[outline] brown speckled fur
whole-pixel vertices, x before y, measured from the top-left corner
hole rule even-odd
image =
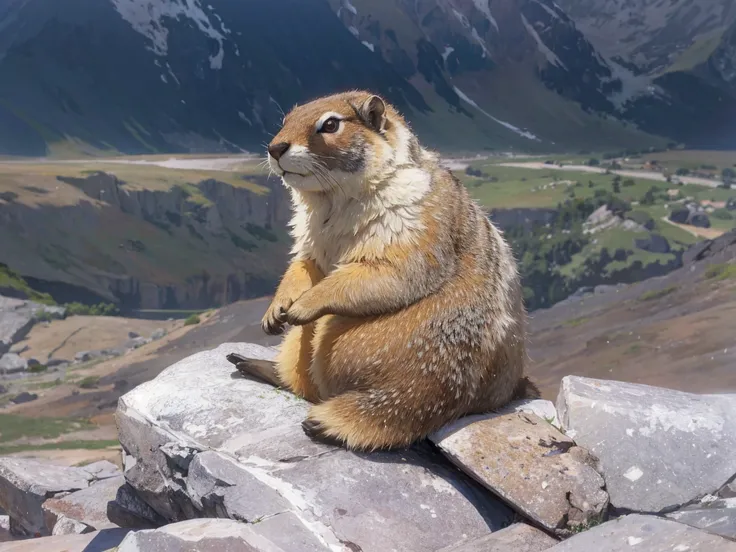
[[[450,172],[440,167],[435,156],[420,147],[403,119],[391,106],[385,105],[383,128],[375,128],[360,118],[348,120],[339,135],[314,134],[314,124],[326,110],[352,116],[372,95],[366,92],[352,92],[318,100],[294,110],[272,143],[302,144],[333,171],[342,170],[359,159],[365,168],[354,178],[343,178],[343,189],[303,190],[288,181],[300,218],[295,224],[295,255],[262,322],[267,333],[279,333],[284,321],[293,326],[286,335],[278,359],[278,375],[285,386],[314,404],[305,425],[313,436],[344,442],[349,448],[368,450],[408,446],[461,415],[491,411],[534,389],[523,377],[525,358],[525,314],[515,260],[501,234]],[[377,213],[356,221],[325,221],[313,214],[320,211],[346,213],[368,203]],[[369,203],[378,191],[391,198],[414,185],[427,187],[418,199]],[[402,147],[403,154],[382,154]],[[403,174],[400,166],[411,167]]]

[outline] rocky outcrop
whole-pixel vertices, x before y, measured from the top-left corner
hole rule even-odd
[[[630,552],[734,551],[735,525],[736,435],[729,418],[736,409],[736,395],[697,395],[639,385],[574,377],[564,379],[556,407],[547,400],[517,401],[492,414],[463,417],[429,437],[438,447],[422,442],[395,452],[356,453],[308,438],[300,426],[310,405],[286,392],[242,375],[225,357],[235,352],[264,369],[272,367],[276,349],[236,342],[198,353],[173,365],[157,377],[121,397],[116,417],[123,452],[124,478],[107,462],[80,468],[60,468],[18,459],[0,459],[0,506],[9,512],[14,532],[59,535],[28,542],[46,552],[59,542],[70,552],[82,552],[91,541],[84,539],[123,527],[132,529],[124,538],[117,532],[120,552],[252,550],[263,552],[317,551],[496,552]]]
[[[731,423],[736,407],[736,395],[698,395],[640,385],[572,377],[565,377],[556,403],[565,432],[580,445],[586,447],[599,458],[612,506],[615,510],[623,512],[663,513],[674,511],[706,495],[715,493],[736,475],[736,424]]]
[[[0,296],[0,358],[9,351],[12,346],[26,335],[37,321],[39,316],[54,319],[63,319],[67,311],[62,307],[52,307],[30,301]]]
[[[240,376],[225,358],[232,351],[247,357],[273,358],[274,350],[245,344],[225,344],[214,350],[202,352],[173,365],[155,379],[122,396],[116,417],[121,443],[129,458],[125,479],[151,507],[170,522],[205,516],[235,519],[251,524],[274,524],[273,541],[279,547],[293,539],[284,528],[302,532],[304,540],[334,547],[368,551],[401,550],[433,550],[489,534],[510,522],[512,512],[497,499],[445,463],[440,455],[413,449],[389,453],[357,454],[310,440],[300,428],[309,405],[287,393]]]
[[[111,477],[120,472],[112,468],[110,462],[98,463],[79,468],[55,466],[47,463],[24,459],[0,457],[0,507],[10,515],[11,531],[17,534],[32,536],[50,535],[52,531],[45,525],[43,505],[49,498],[88,488],[92,482]]]

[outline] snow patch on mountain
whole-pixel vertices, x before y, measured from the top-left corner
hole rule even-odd
[[[454,91],[462,100],[470,105],[492,120],[524,138],[535,141],[541,141],[538,137],[529,131],[523,130],[509,123],[499,119],[493,116],[480,107],[478,104],[457,87],[453,86]]]
[[[446,46],[444,52],[442,53],[442,57],[445,63],[447,62],[449,55],[450,55],[456,50],[450,46]]]
[[[150,48],[157,56],[166,56],[168,52],[168,39],[169,31],[166,27],[166,20],[171,19],[175,20],[186,19],[194,23],[201,32],[219,43],[219,52],[209,58],[211,69],[221,69],[225,55],[224,44],[226,37],[231,31],[225,27],[221,19],[213,10],[211,6],[207,6],[219,25],[219,31],[204,11],[199,0],[111,0],[118,13],[132,26],[134,30],[145,36],[151,43]]]
[[[484,15],[495,28],[498,33],[499,27],[490,9],[490,0],[473,0],[474,3],[477,9],[483,13]]]
[[[560,19],[560,15],[542,1],[538,0],[534,0],[535,2],[547,12],[554,18],[559,20]]]
[[[555,53],[546,45],[539,35],[536,30],[529,22],[522,13],[521,18],[523,23],[528,32],[535,40],[541,53],[545,56],[549,63],[556,65],[568,71],[568,69]]]
[[[362,41],[362,44],[372,52],[375,52],[375,45],[367,41]]]

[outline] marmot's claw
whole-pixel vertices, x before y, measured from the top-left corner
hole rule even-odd
[[[306,435],[313,439],[321,442],[325,444],[329,444],[338,446],[342,446],[343,443],[339,440],[325,433],[326,428],[321,422],[308,418],[303,421],[301,425]]]

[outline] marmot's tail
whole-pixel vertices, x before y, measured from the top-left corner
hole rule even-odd
[[[537,385],[527,377],[522,377],[519,381],[514,392],[514,400],[529,399],[537,399],[541,398],[541,393]]]

